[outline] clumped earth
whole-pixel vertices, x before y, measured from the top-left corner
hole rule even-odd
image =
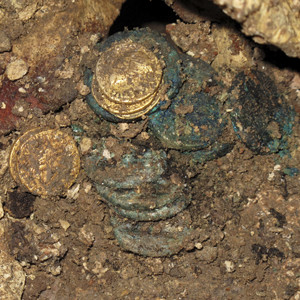
[[[257,45],[244,37],[228,20],[221,24],[205,20],[194,24],[179,21],[166,27],[167,33],[179,49],[209,62],[219,73],[225,85],[229,86],[237,73],[248,68],[255,68],[271,76],[284,100],[295,109],[296,115],[293,133],[289,140],[289,154],[281,158],[278,154],[264,155],[255,155],[236,138],[236,144],[232,151],[223,157],[201,164],[189,163],[179,151],[168,150],[169,166],[178,172],[191,188],[192,204],[182,213],[197,232],[184,250],[171,257],[147,258],[123,251],[115,240],[110,222],[110,208],[99,196],[82,168],[76,181],[64,197],[55,196],[45,197],[34,196],[13,181],[8,171],[8,156],[13,143],[19,135],[34,127],[62,128],[75,137],[82,158],[92,150],[92,140],[112,136],[156,148],[161,148],[159,142],[149,135],[146,119],[140,123],[114,124],[103,120],[94,114],[85,102],[84,97],[89,91],[83,82],[84,68],[92,68],[97,58],[97,52],[93,48],[99,37],[92,32],[72,33],[75,37],[62,52],[61,65],[53,71],[56,88],[51,91],[47,78],[25,73],[26,63],[19,62],[21,79],[17,79],[6,70],[12,55],[12,46],[23,36],[16,34],[0,38],[6,48],[0,48],[2,95],[1,109],[7,109],[7,98],[17,99],[11,107],[13,126],[0,136],[0,200],[1,274],[10,275],[0,279],[0,283],[6,290],[0,290],[1,299],[203,299],[300,299],[300,229],[299,212],[300,176],[295,169],[300,167],[300,125],[299,121],[300,105],[299,95],[300,83],[299,71],[282,54]],[[44,102],[38,103],[42,87],[56,102],[55,110],[43,109]],[[37,30],[32,19],[26,30]],[[59,98],[64,95],[68,95],[68,102]],[[16,27],[25,31],[26,26]]]

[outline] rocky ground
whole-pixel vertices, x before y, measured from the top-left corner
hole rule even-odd
[[[279,51],[255,44],[240,32],[237,25],[219,12],[216,19],[199,17],[193,9],[188,18],[179,19],[162,1],[153,1],[152,5],[164,6],[168,17],[161,22],[147,9],[127,1],[127,10],[123,11],[112,28],[117,31],[123,26],[132,26],[125,14],[134,15],[148,13],[146,25],[166,33],[179,50],[210,63],[219,74],[225,85],[230,86],[234,77],[239,71],[254,68],[266,73],[274,80],[282,97],[296,112],[293,133],[289,139],[289,154],[281,158],[278,154],[256,155],[248,149],[235,137],[235,146],[231,152],[221,158],[201,164],[188,163],[180,152],[173,150],[168,151],[171,168],[178,171],[191,189],[192,203],[182,214],[196,231],[195,237],[184,250],[171,257],[147,258],[123,251],[115,240],[110,222],[110,209],[97,192],[82,168],[76,181],[65,196],[40,197],[31,194],[16,184],[9,173],[8,158],[13,142],[25,131],[34,127],[59,128],[74,136],[82,158],[92,150],[92,140],[110,136],[141,142],[148,147],[163,147],[153,138],[149,137],[148,123],[114,124],[103,120],[94,114],[85,102],[85,97],[89,92],[83,81],[83,73],[86,67],[93,67],[97,58],[96,43],[105,37],[119,12],[121,1],[112,1],[108,10],[113,12],[110,19],[97,19],[78,2],[79,8],[65,1],[0,1],[1,26],[0,37],[0,159],[0,299],[9,299],[197,299],[300,299],[300,240],[299,221],[300,175],[292,171],[300,166],[300,96],[300,74],[296,59],[289,58]],[[139,19],[134,25],[143,26]],[[106,22],[104,27],[96,24]],[[88,1],[91,8],[94,1]]]

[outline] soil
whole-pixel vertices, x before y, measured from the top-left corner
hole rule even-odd
[[[144,257],[122,250],[114,237],[110,220],[111,210],[97,193],[82,167],[76,181],[65,196],[33,196],[23,187],[16,184],[9,173],[8,158],[13,142],[26,131],[34,127],[59,128],[74,136],[82,158],[92,150],[93,141],[103,137],[114,137],[157,149],[163,147],[151,135],[147,127],[147,121],[115,124],[106,121],[95,115],[85,101],[85,95],[89,92],[83,81],[84,69],[92,68],[97,58],[97,52],[93,47],[98,40],[93,32],[72,32],[73,39],[63,42],[68,44],[60,54],[59,63],[48,64],[50,77],[45,79],[36,77],[36,72],[29,73],[17,80],[8,80],[5,69],[14,54],[9,46],[0,54],[1,60],[0,66],[3,98],[4,89],[6,99],[17,98],[11,107],[10,122],[0,137],[0,203],[4,213],[0,217],[3,249],[21,266],[26,278],[25,285],[20,287],[20,297],[8,296],[2,299],[60,299],[136,299],[300,299],[300,221],[299,217],[300,175],[291,171],[300,166],[300,97],[300,74],[293,60],[286,57],[280,52],[255,44],[238,31],[236,24],[227,20],[220,22],[204,20],[187,23],[180,21],[170,24],[151,24],[156,28],[166,28],[168,39],[173,41],[179,50],[207,61],[218,71],[223,82],[229,87],[235,75],[241,70],[254,68],[268,74],[275,82],[282,99],[294,108],[296,113],[293,132],[289,139],[289,154],[281,158],[278,154],[254,155],[236,136],[234,149],[225,156],[202,164],[189,162],[180,151],[167,150],[170,167],[182,176],[181,180],[188,184],[193,201],[183,213],[195,231],[195,235],[182,251],[170,257],[154,258]],[[22,27],[15,18],[15,27],[7,33],[13,46],[23,38],[22,31],[36,31],[35,22],[40,22],[39,18],[23,20]],[[44,107],[50,98],[55,100],[55,106]],[[51,93],[51,97],[38,100],[41,93]],[[39,26],[40,35],[44,33],[43,27]],[[46,82],[53,77],[54,83]]]

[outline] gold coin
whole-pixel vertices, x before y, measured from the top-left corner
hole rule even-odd
[[[128,119],[135,118],[144,114],[153,108],[159,102],[158,91],[161,84],[163,71],[159,61],[153,53],[140,44],[134,43],[129,39],[114,43],[111,47],[102,53],[97,63],[95,74],[92,86],[92,91],[95,98],[99,105],[111,113],[121,118]]]
[[[41,130],[41,128],[34,128],[27,131],[15,141],[12,148],[10,152],[9,161],[9,166],[11,175],[16,182],[20,184],[21,182],[20,178],[19,177],[17,164],[18,160],[18,157],[20,153],[20,149],[24,142],[26,142],[27,138],[29,137],[36,132],[42,131]]]
[[[160,99],[161,93],[155,92],[155,94],[150,97],[146,98],[143,102],[135,103],[116,103],[112,101],[100,92],[98,85],[97,80],[94,79],[92,83],[92,91],[93,95],[97,101],[100,106],[112,114],[122,119],[134,119],[139,117],[145,114],[149,111],[156,106]]]
[[[26,186],[31,193],[39,195],[57,195],[64,194],[67,189],[73,184],[79,173],[80,167],[80,159],[78,150],[72,137],[62,131],[55,129],[32,129],[19,138],[15,143],[12,148],[9,160],[12,177],[18,182]]]

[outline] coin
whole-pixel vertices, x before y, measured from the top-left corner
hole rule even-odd
[[[73,138],[64,132],[56,129],[40,129],[36,128],[28,131],[17,140],[13,146],[10,155],[9,162],[11,175],[19,184],[23,184],[31,193],[44,196],[49,195],[57,195],[64,194],[67,189],[74,183],[78,175],[80,167],[80,160],[79,153]]]
[[[96,66],[95,76],[93,81],[92,88],[93,93],[99,105],[109,112],[123,119],[129,119],[138,117],[150,111],[159,101],[158,92],[160,84],[161,86],[163,72],[159,61],[154,54],[143,46],[128,39],[117,42],[101,54]]]

